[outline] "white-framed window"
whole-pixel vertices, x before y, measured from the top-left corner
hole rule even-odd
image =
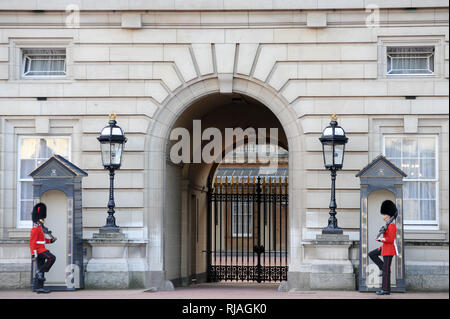
[[[379,36],[377,41],[378,71],[378,77],[394,81],[397,79],[401,80],[404,78],[413,79],[430,78],[445,78],[445,38],[442,36],[418,36],[413,35],[404,37],[396,36]]]
[[[49,37],[25,37],[15,38],[13,37],[9,39],[9,81],[46,82],[73,82],[73,38],[69,37],[59,37],[55,38]]]
[[[434,75],[434,64],[435,46],[388,46],[386,49],[386,75]]]
[[[253,233],[253,202],[239,202],[233,201],[232,206],[232,237],[252,237]]]
[[[28,174],[44,162],[54,154],[60,155],[69,160],[70,158],[71,141],[69,137],[53,136],[20,136],[18,140],[17,191],[17,228],[29,228],[32,226],[31,217],[31,213],[33,205],[32,179]]]
[[[386,157],[405,172],[408,176],[404,179],[403,194],[403,202],[404,224],[408,229],[437,229],[439,222],[439,195],[438,154],[438,141],[437,136],[423,135],[412,135],[408,136],[384,136],[384,153]]]
[[[27,78],[37,78],[60,77],[66,76],[66,50],[63,48],[29,48],[31,49],[22,48],[22,77]]]

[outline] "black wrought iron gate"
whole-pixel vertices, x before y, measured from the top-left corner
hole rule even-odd
[[[241,176],[237,177],[215,177],[213,181],[209,181],[208,199],[207,268],[208,281],[255,281],[259,282],[287,280],[288,258],[287,252],[288,224],[288,183],[286,177],[255,177]]]

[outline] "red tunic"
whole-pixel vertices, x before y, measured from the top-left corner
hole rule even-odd
[[[47,244],[51,242],[50,239],[45,238],[45,236],[42,228],[41,225],[34,224],[32,230],[31,228],[29,245],[30,247],[31,255],[37,257],[37,255],[48,250],[45,247],[46,242]]]
[[[392,224],[389,224],[381,240],[383,243],[382,247],[378,248],[382,250],[381,254],[383,256],[394,256],[398,254],[395,240],[396,236],[396,233],[397,229],[395,223],[390,223]]]

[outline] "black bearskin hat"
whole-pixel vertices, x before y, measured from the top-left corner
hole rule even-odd
[[[380,213],[385,215],[394,216],[397,211],[396,205],[390,200],[385,200],[382,204],[380,209]]]
[[[42,203],[38,203],[33,207],[32,216],[32,221],[36,223],[37,222],[41,219],[45,219],[46,217],[46,205]]]

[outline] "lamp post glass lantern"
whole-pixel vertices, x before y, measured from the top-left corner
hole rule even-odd
[[[326,169],[330,170],[332,183],[331,184],[331,199],[329,207],[330,209],[330,217],[328,221],[328,226],[322,230],[322,234],[343,234],[343,230],[337,226],[336,209],[337,207],[335,197],[335,190],[336,170],[342,169],[343,165],[345,146],[348,140],[343,129],[339,126],[338,126],[336,113],[334,113],[331,119],[330,126],[328,126],[323,130],[322,135],[319,139],[322,144],[324,165]]]
[[[116,116],[113,112],[110,116],[109,125],[103,128],[99,137],[97,138],[100,143],[102,161],[104,168],[109,170],[110,182],[108,209],[108,216],[105,225],[100,228],[101,231],[119,231],[119,226],[116,225],[114,215],[115,211],[114,192],[114,172],[116,169],[120,169],[122,157],[123,147],[127,140],[121,128],[116,125]]]

